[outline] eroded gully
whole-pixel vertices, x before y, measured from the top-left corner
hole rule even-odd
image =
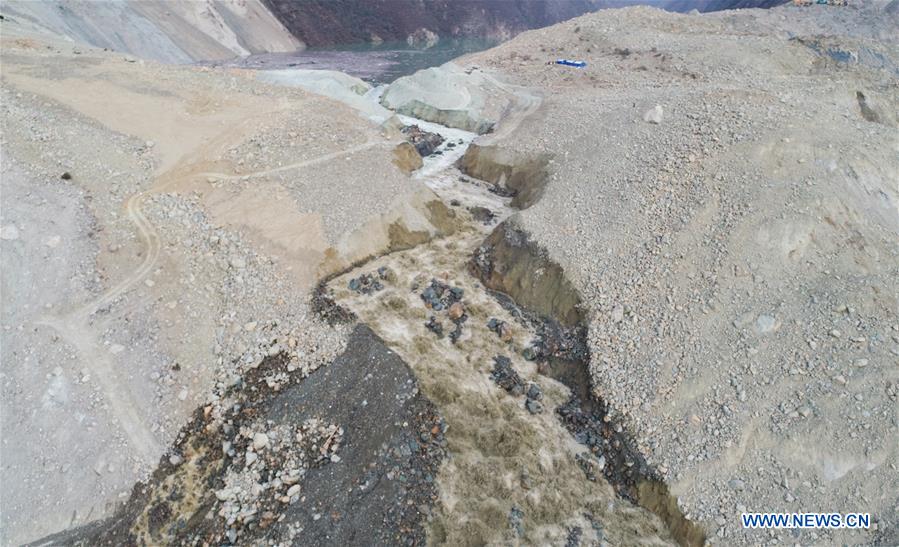
[[[442,133],[452,145],[445,144],[412,176],[431,188],[454,213],[456,228],[451,235],[377,258],[332,279],[322,289],[330,300],[366,324],[409,365],[419,380],[424,394],[436,405],[444,419],[450,456],[438,476],[441,503],[430,521],[428,535],[432,543],[465,544],[508,541],[539,544],[631,543],[634,539],[650,543],[702,544],[702,530],[684,519],[665,487],[638,454],[624,429],[607,418],[603,403],[592,397],[587,366],[589,360],[584,322],[552,317],[519,307],[511,296],[488,289],[485,285],[503,288],[502,273],[513,270],[529,279],[505,279],[518,287],[524,301],[541,299],[539,294],[522,294],[567,284],[563,271],[507,219],[515,213],[513,193],[503,180],[488,182],[464,175],[456,166],[474,136],[405,117],[404,124],[416,123],[426,130]],[[503,254],[503,264],[489,263],[496,252]]]

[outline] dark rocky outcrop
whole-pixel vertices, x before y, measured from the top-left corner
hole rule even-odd
[[[411,38],[413,43],[421,43],[415,39],[427,31],[441,37],[487,37],[504,39],[525,30],[546,26],[603,8],[614,8],[644,4],[676,11],[688,11],[695,8],[701,11],[756,7],[771,7],[785,3],[786,0],[668,0],[657,2],[634,0],[454,0],[449,2],[440,0],[264,0],[276,18],[299,39],[311,46],[326,46],[351,43],[405,42]]]
[[[425,517],[437,500],[436,473],[445,454],[444,424],[433,405],[419,392],[415,377],[403,361],[366,326],[355,327],[344,353],[328,366],[323,367],[304,380],[276,392],[267,387],[265,377],[285,364],[280,355],[267,358],[256,370],[245,376],[233,396],[237,399],[225,417],[231,433],[209,427],[208,412],[201,406],[183,429],[172,452],[186,456],[181,464],[164,457],[148,482],[136,484],[128,501],[110,518],[44,538],[35,545],[238,544],[259,544],[272,540],[290,541],[290,530],[302,529],[303,545],[423,545]],[[217,515],[221,502],[215,492],[223,487],[223,477],[235,464],[235,459],[224,453],[222,443],[238,443],[234,433],[249,423],[300,424],[311,418],[319,418],[344,427],[338,460],[310,468],[300,482],[303,501],[289,504],[279,502],[259,508],[259,518],[243,529],[237,538],[229,538],[224,520]]]
[[[426,131],[415,125],[403,127],[402,132],[406,138],[415,148],[422,157],[433,154],[444,141],[444,139],[440,134]]]
[[[404,0],[264,0],[274,15],[292,32],[311,46],[324,46],[346,43],[405,41],[409,37],[426,29],[442,37],[485,36],[506,37],[509,32],[513,33],[548,25],[595,10],[598,5],[623,2],[600,2],[588,0],[569,0],[562,2],[539,0],[457,0],[450,2],[442,0],[422,0],[415,2]]]

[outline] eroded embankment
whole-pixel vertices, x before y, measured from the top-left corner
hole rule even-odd
[[[148,482],[136,484],[128,501],[111,518],[40,540],[36,545],[155,545],[302,544],[423,544],[425,540],[424,517],[437,498],[434,476],[445,454],[444,423],[434,407],[419,391],[410,369],[367,328],[358,325],[350,336],[346,351],[332,363],[301,380],[289,370],[289,361],[281,354],[270,356],[249,372],[223,396],[222,404],[199,407],[168,455],[164,457]]]
[[[499,191],[512,197],[511,206],[516,209],[525,209],[536,203],[541,197],[548,178],[547,166],[551,158],[551,154],[543,154],[535,156],[527,156],[497,145],[481,145],[472,143],[459,163],[460,170],[471,177],[489,182],[495,185]]]
[[[470,271],[489,289],[503,293],[499,297],[510,309],[521,303],[525,310],[516,310],[516,316],[537,326],[541,338],[533,357],[540,363],[540,372],[560,381],[571,389],[572,397],[566,404],[555,409],[560,419],[578,442],[585,445],[605,463],[601,473],[621,496],[649,510],[660,517],[680,545],[703,545],[706,536],[699,526],[686,519],[657,472],[647,465],[628,432],[609,417],[606,403],[594,396],[590,383],[589,366],[590,358],[586,340],[587,328],[582,316],[580,296],[565,276],[563,269],[510,220],[496,228],[476,251],[469,264]]]
[[[450,170],[440,180],[424,181],[450,204],[461,227],[451,236],[379,257],[324,283],[318,292],[319,308],[335,317],[354,317],[368,325],[409,364],[446,421],[448,449],[452,456],[438,475],[441,503],[430,520],[429,539],[436,543],[467,544],[515,541],[534,543],[604,540],[619,543],[670,541],[696,546],[704,541],[702,530],[685,520],[652,469],[648,467],[623,427],[611,421],[604,404],[593,397],[588,372],[589,355],[580,298],[560,267],[507,218],[514,210],[534,205],[546,185],[548,157],[524,158],[495,146],[471,146],[460,162],[460,169],[475,180]],[[650,510],[651,514],[638,510],[631,502]]]
[[[526,357],[537,361],[540,373],[558,380],[571,390],[571,398],[556,410],[561,421],[578,442],[587,446],[602,461],[601,473],[621,496],[649,510],[661,518],[677,542],[683,545],[702,545],[705,541],[705,533],[699,526],[686,519],[658,473],[646,463],[629,433],[609,416],[607,405],[593,394],[589,370],[590,357],[587,342],[587,327],[579,293],[566,277],[563,268],[510,219],[498,225],[474,252],[469,263],[469,271],[522,323],[531,325],[538,338]],[[547,183],[550,155],[525,156],[497,145],[480,146],[473,143],[459,162],[460,170],[471,176],[492,182],[499,192],[512,197],[511,206],[517,209],[529,208],[539,200]]]

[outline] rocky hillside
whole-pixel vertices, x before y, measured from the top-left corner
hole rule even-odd
[[[786,3],[790,0],[669,0],[665,3],[664,8],[670,11],[686,12],[695,9],[701,12],[706,12],[737,9],[760,8],[772,8]]]
[[[97,47],[106,48],[164,62],[181,63],[203,60],[225,59],[254,53],[292,51],[303,47],[271,14],[260,0],[199,0],[187,2],[168,2],[164,0],[152,0],[136,2],[49,1],[41,2],[12,0],[3,4],[0,10],[5,19],[21,26],[27,25],[50,36],[60,36]]]
[[[520,35],[498,47],[394,82],[382,97],[387,105],[451,123],[468,113],[474,125],[495,124],[495,132],[476,138],[460,165],[468,176],[493,181],[522,207],[479,248],[472,263],[483,282],[542,314],[571,319],[579,310],[588,329],[591,389],[637,443],[637,451],[665,482],[683,513],[714,545],[803,544],[898,544],[896,461],[899,331],[895,285],[899,269],[897,195],[897,18],[883,1],[842,8],[822,6],[685,15],[644,8],[604,11]],[[742,528],[740,514],[747,511],[799,512],[811,507],[871,513],[869,530],[808,530],[794,537],[784,531],[767,534]],[[524,123],[510,123],[502,113],[521,101],[514,91],[531,89],[544,99]],[[562,55],[587,60],[581,70],[551,63]],[[554,272],[564,271],[581,300],[571,298]],[[641,494],[640,503],[658,509],[658,498]],[[668,518],[677,539],[695,543]],[[558,266],[540,265],[535,256],[549,256]],[[406,99],[415,88],[422,106]]]
[[[3,437],[20,439],[0,447],[3,510],[0,519],[0,545],[16,545],[105,516],[154,467],[198,405],[218,386],[231,385],[240,365],[283,350],[294,356],[278,360],[279,367],[301,375],[332,359],[342,350],[348,333],[325,326],[310,310],[308,292],[320,275],[403,243],[403,237],[423,237],[435,230],[429,220],[442,212],[436,196],[393,165],[394,140],[344,106],[316,94],[259,83],[250,74],[147,62],[89,46],[44,38],[8,19],[3,22],[0,127],[2,131],[0,229],[3,305],[0,314],[3,375],[0,392]],[[358,400],[375,401],[378,395],[361,394]]]
[[[168,63],[220,60],[260,53],[290,52],[303,49],[306,44],[317,46],[388,41],[407,41],[412,44],[428,46],[443,37],[484,37],[503,41],[525,30],[543,27],[600,9],[650,3],[675,11],[710,11],[734,8],[765,7],[781,4],[785,0],[663,0],[655,3],[636,0],[568,0],[562,3],[543,0],[520,0],[496,2],[488,0],[463,0],[448,2],[441,0],[382,0],[375,2],[355,0],[199,0],[187,2],[152,0],[137,2],[98,2],[78,0],[53,0],[42,2],[10,0],[0,7],[4,19],[44,34]]]
[[[357,0],[264,0],[276,17],[297,37],[312,46],[325,46],[344,43],[416,40],[422,35],[421,28],[439,36],[473,36],[506,39],[524,30],[543,27],[593,11],[639,4],[651,4],[677,11],[685,11],[695,8],[705,11],[751,7],[769,7],[782,4],[785,0],[664,0],[656,2],[633,0],[569,0],[562,2],[542,0],[460,0],[449,2],[442,0],[423,0],[416,2],[405,0],[383,0],[375,2],[361,2]]]
[[[485,36],[504,37],[526,29],[549,25],[596,9],[598,3],[591,0],[573,0],[568,2],[552,3],[539,0],[521,0],[498,2],[479,0],[465,0],[454,2],[439,0],[424,0],[420,2],[411,2],[404,0],[385,0],[377,2],[360,2],[356,0],[311,0],[299,2],[288,0],[264,0],[275,15],[297,36],[301,36],[311,46],[324,46],[342,43],[390,41],[403,41],[420,29],[426,29],[441,36]]]

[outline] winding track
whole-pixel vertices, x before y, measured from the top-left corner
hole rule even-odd
[[[64,315],[47,318],[34,322],[54,329],[74,346],[82,361],[101,385],[104,395],[129,442],[138,453],[144,463],[153,462],[164,450],[148,426],[138,407],[129,395],[129,389],[116,378],[116,366],[110,354],[101,348],[91,328],[91,316],[99,310],[107,307],[150,273],[158,261],[161,251],[161,239],[159,233],[142,212],[142,205],[151,194],[160,192],[178,182],[199,177],[213,177],[224,180],[259,177],[315,165],[377,146],[389,146],[396,143],[381,141],[370,141],[352,147],[276,168],[238,175],[210,172],[180,174],[181,170],[176,168],[159,178],[160,183],[153,188],[134,195],[126,202],[125,210],[144,244],[146,251],[144,259],[133,272],[90,302]]]
[[[71,315],[87,317],[109,304],[150,273],[158,260],[161,248],[160,238],[158,233],[141,211],[142,202],[153,193],[158,193],[176,182],[176,178],[154,189],[134,195],[126,202],[126,210],[130,219],[134,224],[147,249],[146,257],[139,267],[131,274],[97,298],[94,302],[84,305]],[[255,178],[318,164],[380,145],[386,146],[387,142],[370,142],[281,167],[241,174],[227,174],[216,172],[202,172],[189,175],[185,178],[211,177],[221,180],[237,180],[245,178]]]
[[[238,174],[227,174],[212,172],[206,172],[198,173],[194,176],[213,177],[222,180],[234,180],[266,176],[285,171],[325,162],[346,155],[351,154],[377,146],[396,146],[396,142],[370,141],[363,144],[359,145],[311,159],[279,167],[250,173]]]
[[[230,174],[215,172],[192,172],[186,159],[203,156],[216,157],[211,151],[234,139],[244,125],[251,124],[256,118],[248,117],[223,132],[215,139],[159,177],[154,188],[133,195],[126,203],[125,209],[146,249],[145,257],[135,270],[93,300],[64,315],[42,319],[35,323],[50,327],[72,343],[84,363],[99,382],[116,418],[129,441],[145,462],[150,463],[162,453],[162,446],[147,425],[138,407],[130,397],[128,388],[116,379],[116,366],[110,354],[101,348],[91,328],[91,316],[112,303],[147,276],[157,264],[161,251],[161,237],[143,213],[142,205],[149,196],[162,191],[176,183],[201,177],[231,180],[261,177],[311,166],[378,146],[394,146],[396,142],[372,141],[284,166],[243,174]],[[492,142],[502,139],[539,108],[541,99],[524,88],[501,82],[492,76],[488,76],[494,85],[518,99],[520,105],[507,115],[499,131],[485,140]]]

